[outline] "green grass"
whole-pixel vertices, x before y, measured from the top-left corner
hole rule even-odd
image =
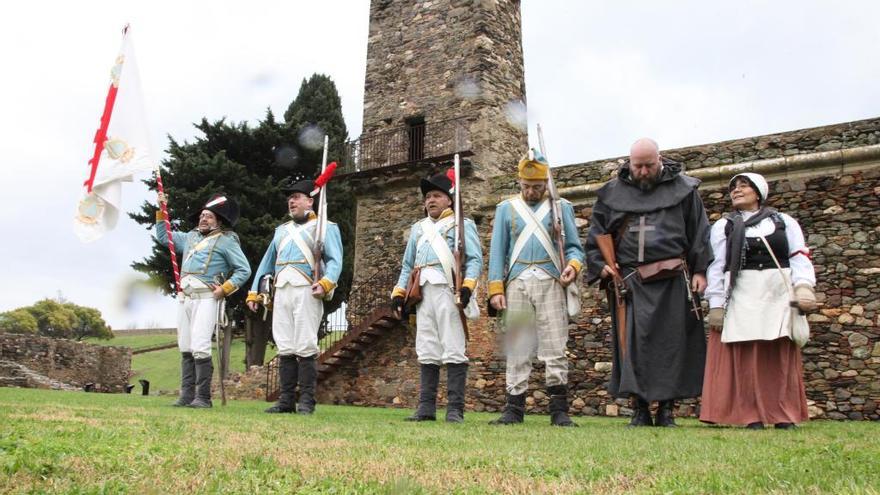
[[[146,335],[116,336],[111,339],[105,340],[94,338],[87,338],[83,340],[84,342],[101,345],[114,346],[125,346],[134,349],[150,346],[169,343],[176,343],[178,337],[174,334],[161,334],[157,335]]]
[[[129,383],[136,383],[140,379],[146,379],[150,381],[150,393],[154,394],[163,391],[173,391],[178,389],[180,380],[180,351],[176,348],[166,349],[139,354],[132,356],[132,370],[134,375]],[[243,340],[233,340],[230,355],[230,367],[231,371],[241,372],[245,371],[245,344]],[[275,356],[275,347],[269,346],[266,351],[266,363]]]
[[[145,379],[149,381],[151,394],[157,394],[161,392],[171,392],[178,389],[180,378],[180,351],[175,347],[169,349],[165,349],[132,355],[132,366],[133,376],[130,383],[136,383],[140,379]],[[176,335],[170,334],[163,335],[148,335],[118,336],[109,340],[85,339],[86,342],[102,345],[125,346],[135,349],[143,347],[167,343],[176,343]],[[243,340],[233,340],[230,355],[230,365],[231,371],[241,372],[245,371],[245,344]],[[276,352],[274,346],[268,346],[266,352],[266,362],[273,358]]]
[[[485,424],[496,415],[468,413],[464,425],[406,423],[402,420],[410,411],[320,405],[314,417],[262,414],[265,402],[235,401],[208,411],[168,408],[169,398],[0,388],[0,493],[19,493],[415,493],[880,493],[880,424],[865,422],[810,422],[796,431],[752,430],[705,427],[693,420],[681,420],[679,429],[626,429],[622,418],[578,418],[580,429],[551,428],[547,416],[527,416],[526,425],[496,427]]]

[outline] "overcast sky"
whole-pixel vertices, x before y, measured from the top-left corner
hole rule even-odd
[[[367,0],[186,2],[153,1],[25,2],[6,8],[0,22],[0,110],[0,155],[3,161],[0,258],[3,262],[0,312],[60,294],[75,303],[98,308],[113,327],[174,326],[176,306],[172,299],[125,289],[139,277],[128,265],[150,253],[150,233],[124,216],[116,229],[92,244],[82,244],[73,234],[72,223],[107,88],[109,70],[120,46],[122,25],[131,23],[154,150],[161,154],[167,146],[167,135],[183,142],[196,136],[192,123],[202,118],[254,122],[270,108],[280,117],[295,96],[301,81],[316,71],[330,75],[338,87],[350,136],[360,135],[369,5]],[[542,123],[551,160],[560,165],[626,154],[629,144],[639,136],[654,136],[665,149],[880,116],[878,48],[880,44],[880,1],[636,1],[524,0],[522,14],[529,124]],[[127,212],[154,196],[138,182],[126,186],[122,195]]]

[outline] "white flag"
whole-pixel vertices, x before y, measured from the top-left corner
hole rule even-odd
[[[122,47],[111,70],[111,82],[101,120],[101,125],[96,134],[93,157],[89,162],[89,177],[84,184],[83,196],[78,205],[74,221],[74,231],[83,242],[91,242],[101,237],[105,232],[114,228],[118,220],[121,197],[122,182],[131,182],[136,173],[154,170],[155,158],[151,153],[139,77],[130,31],[126,25],[123,35]]]

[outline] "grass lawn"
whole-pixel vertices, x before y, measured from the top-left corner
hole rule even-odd
[[[146,379],[150,381],[150,394],[156,394],[161,391],[174,391],[178,389],[180,380],[180,351],[175,347],[170,349],[166,349],[133,355],[131,368],[134,374],[129,383],[136,384],[139,379]],[[103,345],[126,346],[135,348],[166,343],[176,343],[176,335],[148,335],[116,337],[109,340],[86,339],[87,342]],[[230,367],[232,371],[243,372],[245,368],[245,344],[243,340],[233,340],[230,355]],[[274,346],[266,346],[266,363],[275,356],[276,350]],[[136,387],[134,393],[140,393],[140,387]]]
[[[151,395],[160,391],[173,391],[178,389],[180,381],[180,362],[181,356],[179,350],[176,348],[166,349],[139,354],[132,356],[132,370],[134,374],[130,382],[134,384],[141,378],[149,380]],[[245,371],[245,344],[243,340],[233,340],[230,355],[230,370],[240,372]],[[266,363],[275,356],[275,347],[269,346],[266,350]],[[140,391],[139,386],[135,391]],[[216,367],[216,355],[214,361]]]
[[[83,339],[84,342],[101,345],[114,346],[125,346],[133,349],[162,344],[177,343],[177,338],[176,334],[159,334],[157,335],[145,335],[115,336],[114,338],[106,340],[94,338],[89,338]]]
[[[812,422],[795,431],[710,428],[685,419],[679,429],[624,429],[624,418],[577,418],[581,428],[565,429],[550,427],[547,416],[528,416],[525,425],[496,427],[485,424],[496,415],[468,413],[463,425],[403,423],[409,411],[320,405],[314,417],[263,414],[264,402],[237,401],[211,410],[184,410],[168,407],[168,398],[0,388],[0,493],[62,492],[67,493],[500,493],[880,493],[880,424],[865,422]]]

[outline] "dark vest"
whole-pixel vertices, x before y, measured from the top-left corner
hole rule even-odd
[[[742,265],[742,270],[752,270],[775,269],[776,265],[766,248],[760,237],[746,237],[746,253],[744,262]],[[789,261],[789,247],[785,230],[785,224],[781,217],[777,214],[771,217],[774,223],[775,228],[774,232],[765,237],[782,268],[786,268],[790,266]],[[725,230],[725,235],[729,235],[733,225],[728,221]]]

